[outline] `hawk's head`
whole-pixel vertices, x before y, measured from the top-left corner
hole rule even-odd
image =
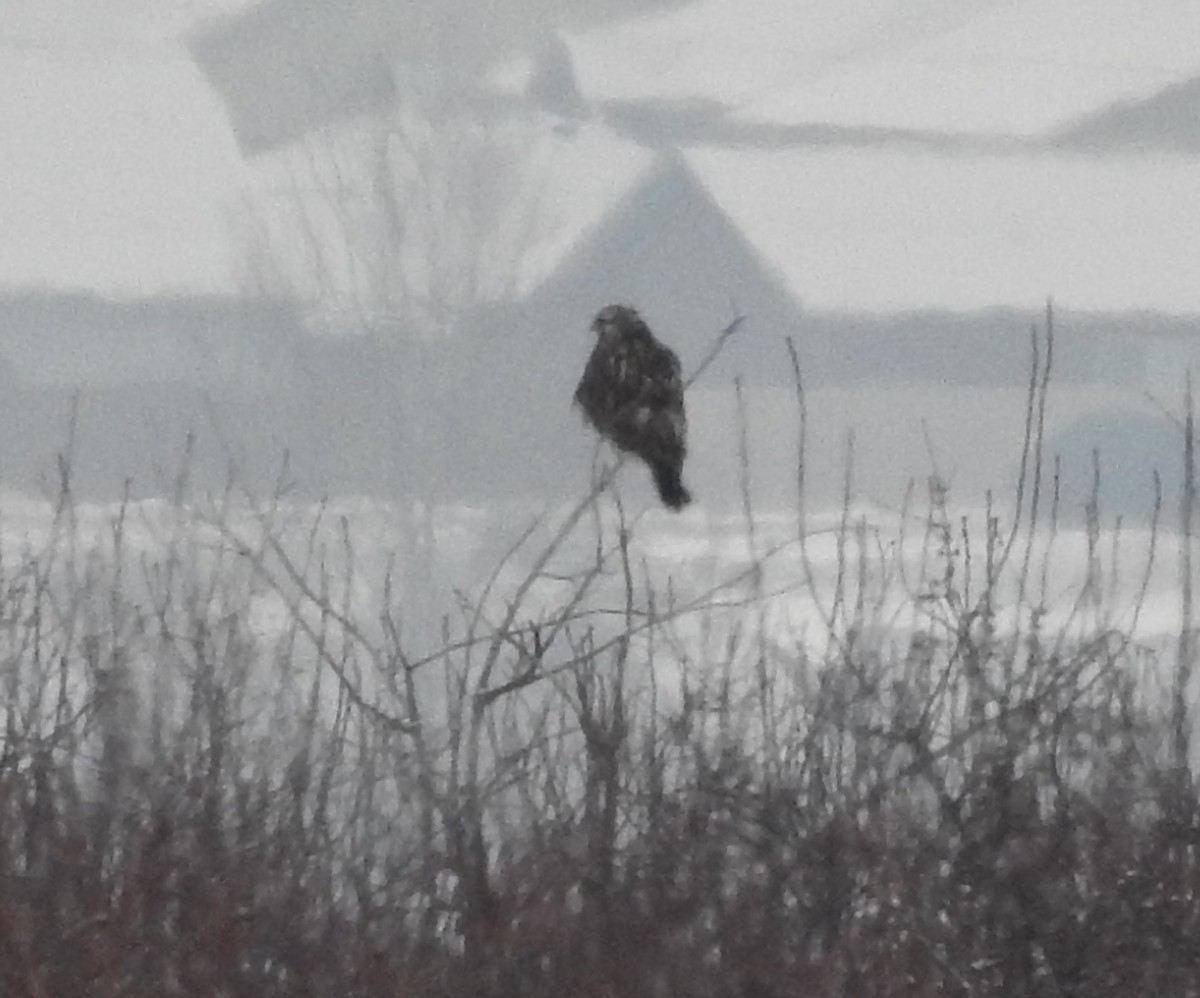
[[[600,310],[593,322],[591,328],[592,332],[598,335],[628,331],[636,326],[640,322],[640,318],[636,310],[631,307],[623,305],[609,305]]]

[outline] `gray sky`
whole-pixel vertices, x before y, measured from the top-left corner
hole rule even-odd
[[[1120,100],[1138,99],[1200,73],[1200,7],[1183,0],[970,0],[706,0],[641,21],[567,33],[582,91],[591,101],[650,98],[721,101],[743,122],[929,129],[953,134],[1035,136]],[[1200,310],[1200,183],[1200,163],[1190,159],[935,155],[883,144],[851,151],[745,155],[713,149],[697,154],[706,181],[806,302],[837,308],[1031,304],[1049,292],[1080,306]],[[222,105],[190,59],[182,35],[205,17],[239,5],[233,0],[0,0],[0,128],[6,147],[0,194],[0,286],[76,286],[131,295],[178,289],[228,290],[233,268],[226,213],[256,168],[242,160]],[[521,66],[497,67],[497,85],[520,79]]]

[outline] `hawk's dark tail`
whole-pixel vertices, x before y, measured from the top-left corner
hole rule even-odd
[[[680,466],[664,462],[658,462],[650,465],[651,470],[660,498],[665,505],[673,510],[679,510],[692,501],[691,494],[683,483],[681,477],[681,471]]]

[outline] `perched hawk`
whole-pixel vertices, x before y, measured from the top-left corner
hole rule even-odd
[[[677,511],[692,500],[680,474],[686,454],[686,421],[680,363],[675,353],[656,339],[634,308],[612,304],[599,312],[590,328],[598,337],[573,398],[595,430],[622,450],[634,453],[648,465],[663,504]]]

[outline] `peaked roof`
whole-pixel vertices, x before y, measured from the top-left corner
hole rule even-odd
[[[583,236],[565,256],[558,267],[534,289],[520,308],[523,317],[544,328],[557,329],[566,317],[583,326],[599,308],[616,301],[636,306],[651,325],[679,350],[686,368],[698,362],[709,343],[735,316],[744,316],[745,324],[722,359],[727,372],[761,363],[762,349],[748,349],[746,344],[764,337],[779,338],[794,331],[801,305],[713,197],[681,155],[668,151],[642,181],[627,192],[589,233]]]
[[[464,322],[459,333],[446,346],[456,353],[450,367],[456,389],[468,392],[476,412],[485,413],[460,444],[478,457],[463,457],[464,466],[517,469],[522,489],[538,483],[548,488],[580,470],[579,454],[587,454],[583,424],[570,410],[571,394],[594,341],[587,328],[596,312],[607,303],[622,302],[636,306],[658,336],[678,352],[685,372],[694,370],[723,328],[737,315],[746,317],[742,326],[704,376],[703,385],[728,387],[735,373],[759,384],[777,375],[785,335],[799,331],[800,306],[716,202],[686,161],[677,153],[665,153],[635,178],[592,225],[577,229],[569,245],[526,294],[517,300],[485,304]]]

